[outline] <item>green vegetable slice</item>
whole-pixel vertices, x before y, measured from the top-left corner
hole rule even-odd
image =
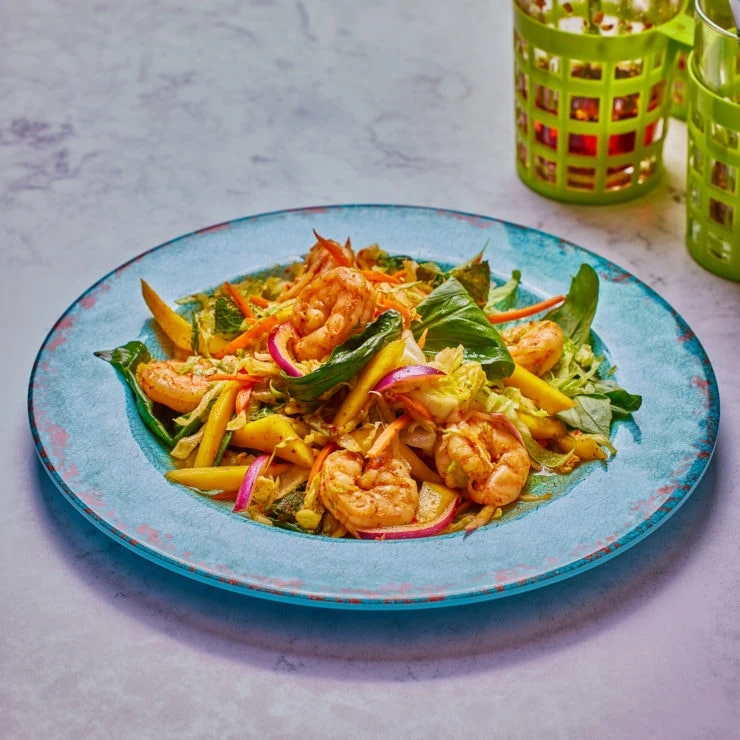
[[[576,345],[589,344],[591,326],[597,307],[599,292],[599,281],[596,272],[588,264],[582,264],[577,274],[572,280],[565,302],[560,306],[549,312],[544,318],[556,322],[561,328],[566,337],[570,338]]]

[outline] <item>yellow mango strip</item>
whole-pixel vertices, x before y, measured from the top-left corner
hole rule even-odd
[[[214,404],[205,423],[203,435],[196,456],[194,467],[205,467],[212,466],[226,431],[226,427],[234,412],[235,401],[240,385],[234,381],[229,381],[225,385]]]
[[[578,456],[582,461],[603,460],[609,457],[605,451],[593,437],[581,434],[569,434],[553,441],[555,446],[560,452],[572,452]]]
[[[368,401],[370,392],[375,385],[389,372],[398,366],[403,355],[405,344],[404,340],[400,339],[391,342],[380,350],[359,374],[356,384],[348,394],[339,409],[333,423],[341,430],[346,431],[346,428],[354,426],[362,410]]]
[[[155,320],[169,339],[179,348],[188,352],[193,352],[191,343],[192,331],[191,323],[167,305],[159,295],[142,278],[141,283],[142,295]]]
[[[207,491],[211,490],[238,491],[249,466],[242,465],[226,466],[192,468],[184,468],[172,470],[166,473],[166,478],[171,482]]]
[[[425,463],[409,446],[400,441],[400,455],[410,466],[410,473],[413,478],[426,482],[433,483],[442,483],[440,476]]]
[[[535,416],[521,411],[517,411],[519,418],[528,428],[534,438],[540,440],[550,440],[567,435],[567,429],[564,423],[560,420],[551,416],[545,417]]]
[[[288,420],[276,413],[247,423],[242,427],[232,433],[230,445],[237,447],[257,450],[268,453],[274,452],[276,456],[305,468],[311,468],[314,461],[314,455],[312,451],[298,435]]]
[[[552,415],[576,406],[576,402],[569,398],[537,376],[515,363],[514,372],[507,378],[502,379],[505,385],[518,388],[524,396],[534,401],[537,406]]]

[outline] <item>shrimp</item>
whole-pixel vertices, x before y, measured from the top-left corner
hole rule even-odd
[[[299,361],[323,359],[336,347],[370,322],[374,314],[376,303],[376,292],[359,271],[346,267],[337,267],[326,272],[313,281],[300,293],[294,308],[293,323],[301,337],[294,343],[294,352]]]
[[[501,335],[514,360],[522,367],[538,376],[542,375],[553,367],[563,354],[564,339],[562,330],[555,322],[548,320],[540,320],[513,327],[502,331]]]
[[[172,360],[156,361],[139,365],[136,372],[137,379],[144,393],[152,400],[181,413],[185,413],[195,409],[209,388],[211,383],[206,376],[180,372],[185,363],[180,361]]]
[[[416,514],[419,498],[417,484],[410,476],[408,463],[389,454],[366,460],[360,454],[346,450],[338,450],[327,457],[321,470],[319,485],[319,498],[332,515],[350,531],[380,527],[409,524]]]
[[[311,281],[319,275],[337,267],[351,265],[354,261],[354,255],[349,238],[343,248],[337,242],[325,239],[316,234],[318,240],[309,252],[304,263],[304,270],[295,282],[286,289],[280,296],[278,300],[282,302],[298,296]]]
[[[517,499],[527,480],[530,468],[530,458],[524,446],[515,432],[507,423],[494,417],[471,417],[447,425],[435,450],[435,460],[436,466],[446,485],[452,488],[466,488],[468,496],[474,501],[482,505],[503,506]]]

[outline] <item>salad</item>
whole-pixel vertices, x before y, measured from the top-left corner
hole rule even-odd
[[[166,357],[154,358],[146,345],[138,340],[95,354],[112,365],[129,387],[143,423],[168,451],[174,466],[166,475],[171,482],[228,504],[235,513],[264,524],[316,535],[384,540],[472,531],[497,519],[518,501],[534,500],[530,485],[532,473],[569,474],[582,463],[606,462],[616,451],[610,440],[611,425],[640,408],[641,398],[622,389],[613,378],[614,370],[592,348],[591,324],[598,304],[598,276],[586,263],[572,279],[568,293],[533,304],[519,297],[520,272],[515,271],[507,281],[496,285],[482,253],[455,268],[386,252],[376,244],[358,250],[314,233],[316,241],[301,262],[225,283],[212,292],[183,297],[180,312],[170,306],[143,280],[142,295],[164,339]]]

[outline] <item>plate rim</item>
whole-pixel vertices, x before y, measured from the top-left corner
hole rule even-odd
[[[173,572],[212,586],[262,598],[301,605],[345,609],[417,609],[460,605],[505,597],[553,584],[587,571],[607,561],[641,541],[669,519],[693,493],[709,467],[716,448],[720,419],[720,396],[716,374],[703,344],[680,313],[657,292],[632,273],[606,257],[552,233],[497,217],[443,207],[389,203],[345,203],[280,209],[247,215],[190,231],[149,248],[113,268],[88,287],[65,309],[46,334],[37,352],[30,372],[27,395],[28,416],[36,453],[47,474],[66,500],[86,519],[115,541],[144,558]],[[713,402],[707,412],[705,453],[698,470],[690,470],[692,476],[687,485],[677,486],[661,507],[617,539],[558,568],[503,584],[458,594],[406,596],[344,597],[333,594],[301,593],[241,582],[209,570],[199,568],[171,553],[167,553],[122,531],[85,503],[65,481],[52,461],[42,440],[34,403],[34,385],[45,351],[67,317],[100,285],[138,261],[159,250],[190,238],[254,220],[290,214],[317,214],[354,209],[416,211],[494,224],[536,234],[576,249],[597,261],[617,269],[637,285],[653,301],[669,312],[680,327],[695,343],[697,357],[701,357],[708,384],[707,394]]]

